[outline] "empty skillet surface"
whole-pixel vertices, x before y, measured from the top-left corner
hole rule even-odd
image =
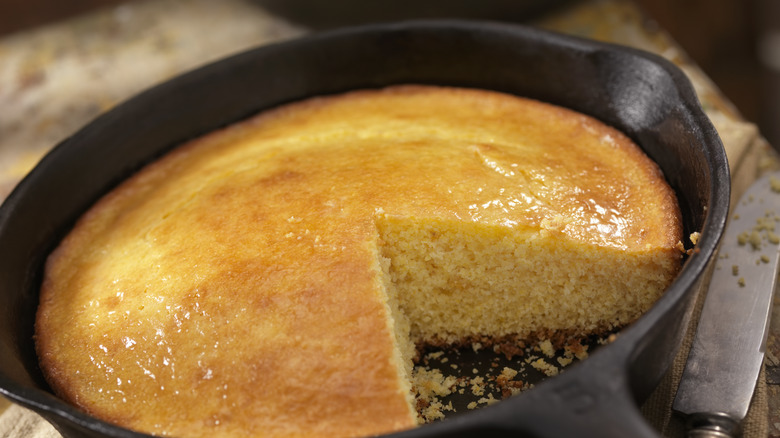
[[[655,437],[639,414],[635,404],[647,397],[672,362],[690,318],[693,299],[701,277],[721,235],[728,208],[729,180],[726,156],[715,131],[701,109],[690,84],[680,71],[663,59],[639,51],[554,34],[520,26],[480,22],[446,20],[374,25],[335,31],[249,51],[186,74],[143,93],[103,115],[52,150],[8,198],[0,210],[0,393],[44,415],[66,436],[113,437],[144,436],[92,418],[57,399],[49,391],[38,368],[32,340],[39,285],[45,258],[82,212],[125,177],[179,143],[270,107],[311,96],[404,83],[435,84],[492,89],[538,99],[587,113],[627,133],[660,165],[679,199],[686,233],[702,232],[696,250],[687,260],[678,278],[651,310],[585,361],[515,398],[441,422],[398,434],[399,437],[482,436],[487,432],[517,436]]]

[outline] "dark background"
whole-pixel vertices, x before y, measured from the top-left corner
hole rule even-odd
[[[780,115],[780,30],[780,1],[769,0],[635,0],[649,18],[654,20],[673,37],[718,86],[726,97],[733,102],[745,119],[758,123],[762,132],[775,147],[780,146],[780,127],[775,121]],[[0,37],[32,27],[77,15],[99,7],[106,7],[134,0],[0,0]],[[778,36],[773,45],[774,31]]]

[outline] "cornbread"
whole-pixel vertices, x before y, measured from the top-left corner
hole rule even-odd
[[[44,373],[56,394],[95,416],[137,431],[181,437],[296,436],[365,436],[414,427],[418,421],[410,379],[415,344],[449,344],[488,339],[529,338],[559,333],[575,336],[626,326],[650,307],[674,278],[680,267],[681,218],[674,194],[656,165],[623,134],[587,116],[544,103],[490,91],[426,86],[397,86],[384,89],[357,91],[285,105],[182,145],[122,183],[86,213],[47,260],[36,327],[36,346]]]

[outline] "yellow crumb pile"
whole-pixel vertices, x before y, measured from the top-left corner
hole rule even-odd
[[[461,350],[451,348],[427,353],[421,356],[412,372],[412,377],[419,423],[425,423],[444,419],[448,414],[458,412],[456,405],[469,410],[493,404],[499,401],[513,396],[533,387],[528,378],[538,381],[539,377],[528,377],[532,372],[539,376],[551,377],[563,372],[565,368],[576,361],[584,360],[588,355],[588,346],[577,340],[570,339],[565,345],[556,344],[547,339],[523,347],[517,357],[508,360],[500,349],[485,349],[481,343],[474,343],[468,349],[480,353],[480,363],[484,361],[490,367],[458,366],[450,363],[450,357],[457,361]],[[597,343],[610,343],[615,336],[595,339]],[[510,360],[514,363],[510,366],[503,366],[498,363]]]

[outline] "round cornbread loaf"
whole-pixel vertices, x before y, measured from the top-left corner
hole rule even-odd
[[[530,337],[553,333],[583,335],[628,325],[656,301],[680,269],[681,218],[676,199],[656,164],[623,134],[587,116],[544,103],[490,91],[426,86],[398,86],[316,98],[280,107],[182,145],[112,190],[83,216],[47,260],[36,327],[36,346],[44,374],[57,394],[95,416],[135,430],[179,437],[295,436],[364,436],[415,427],[417,420],[409,376],[415,343],[453,343],[480,337]]]

